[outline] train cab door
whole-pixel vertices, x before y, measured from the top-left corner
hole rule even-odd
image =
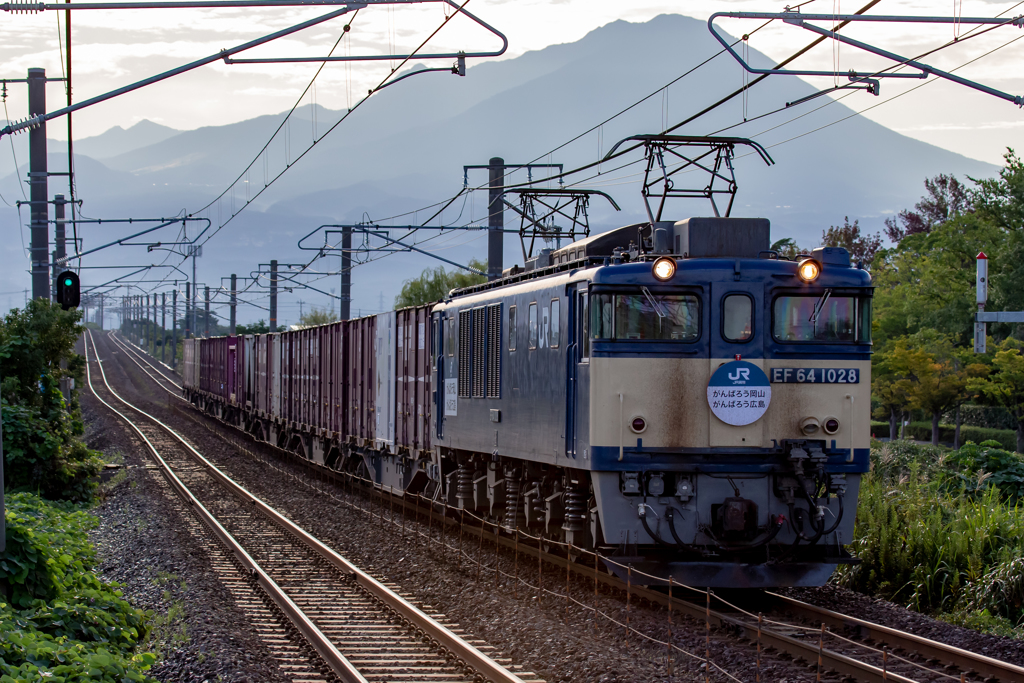
[[[710,354],[709,377],[722,365],[738,358],[751,363],[760,368],[767,374],[768,370],[765,364],[764,341],[768,325],[763,301],[765,294],[762,282],[744,282],[737,261],[735,281],[713,282],[710,288],[709,304],[710,314]],[[747,425],[737,426],[726,424],[709,410],[709,427],[710,447],[766,447],[765,419],[761,419]]]
[[[582,461],[589,459],[589,396],[590,346],[589,323],[589,299],[588,286],[584,282],[569,296],[570,304],[567,314],[568,322],[567,365],[566,456]]]

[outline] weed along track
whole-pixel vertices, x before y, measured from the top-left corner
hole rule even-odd
[[[435,618],[356,567],[230,479],[166,424],[121,398],[109,384],[90,332],[86,337],[87,381],[94,396],[133,428],[146,445],[171,487],[225,550],[224,559],[215,569],[229,587],[237,603],[247,611],[284,671],[295,680],[390,681],[493,681],[497,683],[521,683],[536,679],[526,672],[515,673],[487,655],[483,642],[463,639],[457,626]],[[98,370],[103,383],[94,382],[93,371]]]
[[[461,573],[478,590],[528,596],[538,611],[545,605],[562,619],[602,639],[643,647],[648,657],[660,651],[665,662],[672,658],[676,675],[682,675],[688,661],[702,680],[703,664],[711,664],[711,680],[772,680],[794,670],[822,681],[885,681],[925,683],[944,681],[1024,681],[1024,668],[895,628],[860,619],[776,593],[752,590],[742,594],[694,591],[676,587],[670,600],[666,590],[646,586],[655,583],[639,571],[627,582],[593,567],[593,555],[578,554],[570,562],[558,547],[523,534],[510,533],[459,513],[412,495],[392,496],[367,482],[333,471],[263,443],[185,405],[176,398],[175,387],[146,356],[119,342],[126,357],[166,392],[171,406],[180,407],[180,414],[260,464],[282,488],[303,489],[309,498],[363,515],[366,527],[417,546],[426,544],[440,568]],[[728,638],[740,644],[741,652],[734,651],[726,658],[714,653]],[[690,648],[683,647],[678,638],[688,633]],[[745,657],[743,667],[734,663]]]

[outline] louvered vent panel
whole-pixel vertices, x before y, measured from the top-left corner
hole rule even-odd
[[[487,330],[486,323],[486,309],[482,307],[473,310],[472,341],[473,351],[472,366],[473,370],[472,379],[472,397],[481,398],[485,397],[486,384],[485,380],[487,348],[486,339]]]
[[[487,307],[487,360],[486,385],[488,398],[501,398],[501,337],[502,304],[495,304]]]
[[[459,311],[458,350],[458,397],[468,399],[471,395],[471,386],[472,370],[471,366],[472,350],[472,312],[468,310]]]

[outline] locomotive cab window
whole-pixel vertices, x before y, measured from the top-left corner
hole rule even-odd
[[[698,297],[691,294],[657,294],[643,288],[642,292],[627,294],[593,294],[591,304],[591,333],[593,339],[696,341],[700,335],[700,306]]]
[[[516,351],[517,332],[516,325],[516,315],[517,307],[513,305],[509,307],[508,326],[508,351]]]
[[[773,307],[773,335],[777,340],[787,342],[870,343],[870,299],[847,296],[833,296],[827,291],[817,295],[783,296],[776,298]]]
[[[748,294],[729,294],[722,299],[722,336],[726,341],[735,342],[745,342],[752,338],[753,329],[753,300]]]
[[[455,319],[454,314],[449,314],[447,321],[447,337],[446,342],[447,354],[450,358],[454,356],[455,344]]]

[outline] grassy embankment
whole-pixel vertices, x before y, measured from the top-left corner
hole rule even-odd
[[[997,634],[1024,639],[1024,456],[1002,449],[998,442],[969,443],[957,451],[916,445],[909,441],[895,441],[872,448],[872,472],[865,476],[861,489],[852,552],[864,560],[861,565],[842,567],[836,579],[841,585],[904,605],[954,623]]]

